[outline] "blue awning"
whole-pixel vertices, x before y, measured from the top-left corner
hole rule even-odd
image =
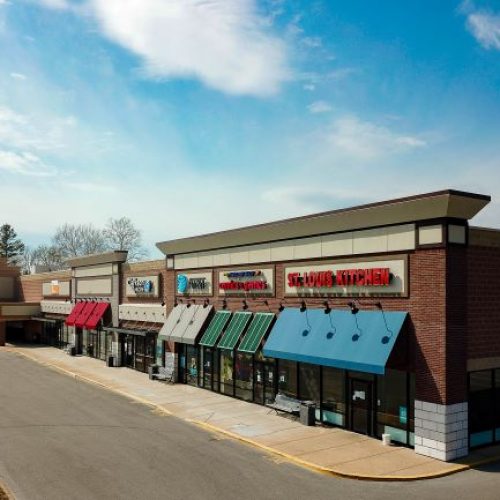
[[[407,312],[360,311],[355,315],[349,311],[332,309],[328,315],[323,309],[309,309],[303,312],[296,308],[286,308],[280,314],[263,349],[264,356],[271,357],[378,374],[384,374],[387,361],[407,316]]]

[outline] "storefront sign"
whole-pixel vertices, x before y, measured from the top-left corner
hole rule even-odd
[[[268,296],[274,294],[274,269],[270,268],[265,269],[251,270],[227,270],[219,273],[219,293],[223,295],[232,295],[247,294]]]
[[[330,264],[312,264],[299,267],[290,267],[285,269],[285,291],[286,295],[305,296],[369,296],[388,295],[401,296],[406,294],[406,259],[394,260],[340,263]]]
[[[66,297],[70,297],[70,281],[51,280],[50,282],[44,282],[42,285],[43,296],[46,297],[51,296]]]
[[[126,278],[126,293],[127,297],[139,297],[137,296],[158,297],[159,295],[159,276],[157,275],[155,276],[151,276],[129,277]]]
[[[176,278],[177,282],[176,286],[177,294],[182,295],[212,295],[212,273],[179,273]]]

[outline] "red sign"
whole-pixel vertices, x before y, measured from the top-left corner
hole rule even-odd
[[[357,269],[337,270],[335,274],[331,271],[326,271],[316,272],[312,271],[303,273],[293,272],[288,274],[288,286],[298,288],[332,288],[335,286],[347,287],[345,286],[389,286],[391,281],[392,276],[389,268],[371,268],[369,269]]]
[[[236,291],[240,290],[244,291],[259,290],[264,290],[268,288],[267,282],[263,281],[231,281],[227,282],[223,282],[219,284],[219,288],[226,291],[227,290]]]

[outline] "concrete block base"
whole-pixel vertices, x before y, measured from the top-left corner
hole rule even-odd
[[[450,461],[468,455],[468,402],[449,405],[443,405],[415,400],[415,452],[424,455],[444,461]]]

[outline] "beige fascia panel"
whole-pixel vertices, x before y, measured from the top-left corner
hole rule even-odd
[[[127,257],[128,251],[116,251],[79,257],[72,258],[67,260],[66,264],[73,268],[98,265],[100,264],[115,263],[122,263],[126,261]]]
[[[351,208],[327,212],[291,219],[199,236],[157,243],[157,247],[166,255],[173,255],[207,250],[240,246],[347,231],[445,218],[469,220],[488,204],[491,198],[487,196],[448,190]]]

